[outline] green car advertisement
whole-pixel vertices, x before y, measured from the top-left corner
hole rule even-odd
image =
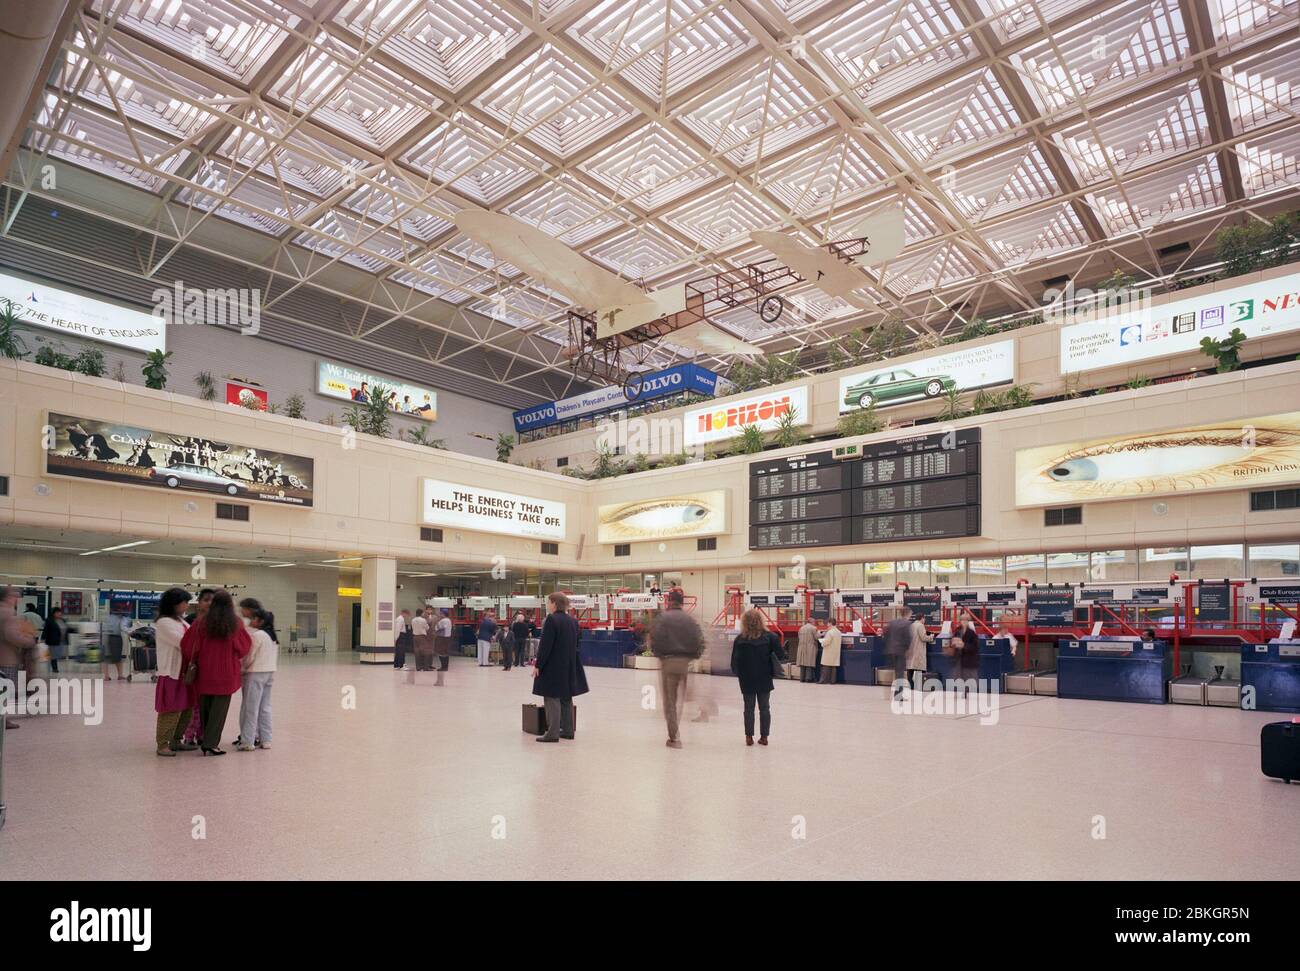
[[[881,407],[937,399],[955,389],[964,392],[1015,382],[1015,341],[1006,340],[936,356],[905,361],[892,365],[851,373],[839,380],[839,412],[843,413],[866,407]]]

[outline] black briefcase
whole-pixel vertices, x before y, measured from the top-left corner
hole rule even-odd
[[[522,706],[522,730],[526,733],[536,735],[544,735],[547,730],[547,723],[544,705],[525,703]],[[572,709],[573,727],[576,733],[577,707],[576,703]]]
[[[1264,725],[1261,730],[1261,771],[1267,776],[1289,783],[1293,780],[1300,780],[1300,725],[1293,722],[1276,722]]]

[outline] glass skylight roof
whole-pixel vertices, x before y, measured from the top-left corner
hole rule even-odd
[[[111,192],[79,191],[77,204],[150,233],[164,204],[182,231],[207,217],[247,244],[250,265],[348,268],[347,292],[354,292],[357,269],[376,275],[389,298],[379,319],[391,318],[400,288],[453,305],[459,343],[502,345],[503,327],[520,334],[519,354],[566,332],[564,300],[455,230],[455,213],[483,207],[535,224],[600,265],[651,289],[735,268],[765,256],[749,237],[755,230],[781,230],[810,245],[848,238],[867,214],[901,205],[907,242],[899,257],[863,276],[881,310],[864,311],[804,284],[789,290],[792,325],[772,327],[747,311],[732,311],[723,324],[772,348],[824,343],[835,333],[899,313],[919,330],[950,326],[943,309],[980,290],[982,313],[1021,311],[1047,277],[1103,264],[1096,251],[1126,244],[1132,261],[1155,251],[1139,234],[1160,233],[1206,254],[1205,229],[1300,193],[1300,0],[763,0],[741,6],[700,0],[92,0],[71,26],[8,183],[39,195],[38,163],[48,159],[111,179]]]

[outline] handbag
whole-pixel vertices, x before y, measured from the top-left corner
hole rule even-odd
[[[199,673],[199,669],[197,659],[192,659],[186,667],[183,673],[183,682],[187,685],[193,685],[196,681]]]
[[[785,672],[783,663],[774,650],[770,651],[769,656],[773,678],[785,678]]]

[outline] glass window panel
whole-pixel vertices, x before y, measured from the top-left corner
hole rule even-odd
[[[896,561],[895,566],[895,572],[896,582],[907,582],[911,587],[931,585],[929,560],[918,560],[916,561]]]
[[[959,559],[933,559],[930,563],[933,582],[937,585],[965,585],[967,581],[966,576],[966,560],[958,558]]]
[[[1187,551],[1185,547],[1163,547],[1142,549],[1139,567],[1139,575],[1142,580],[1167,580],[1170,573],[1176,572],[1185,577],[1188,568]]]
[[[784,590],[793,589],[798,585],[805,582],[806,570],[793,566],[779,566],[777,570],[777,589]]]
[[[816,566],[808,568],[807,572],[808,576],[808,586],[813,589],[827,589],[831,588],[833,584],[832,575],[832,568],[829,566]]]
[[[1006,556],[1006,566],[1007,582],[1015,582],[1021,579],[1025,579],[1031,582],[1045,582],[1046,576],[1046,563],[1044,554],[1015,554]]]
[[[864,578],[864,586],[878,586],[893,587],[895,583],[894,566],[893,561],[871,561],[863,564]]]
[[[1199,579],[1216,579],[1240,577],[1245,573],[1244,550],[1241,544],[1234,545],[1194,546],[1190,548],[1188,578]]]
[[[852,563],[850,564],[837,564],[834,568],[834,586],[839,589],[861,589],[864,585],[864,572],[862,563]]]
[[[1064,582],[1083,582],[1089,580],[1090,555],[1086,552],[1074,552],[1072,553],[1052,553],[1047,555],[1047,578],[1049,582],[1057,583]]]
[[[1098,583],[1121,581],[1130,581],[1138,579],[1137,550],[1110,550],[1092,552],[1089,582]]]
[[[1252,545],[1249,549],[1249,575],[1255,577],[1289,577],[1300,576],[1300,544],[1272,545],[1260,546]]]
[[[1003,561],[1002,557],[970,558],[968,569],[969,583],[973,585],[989,585],[1002,584],[1005,580]]]

